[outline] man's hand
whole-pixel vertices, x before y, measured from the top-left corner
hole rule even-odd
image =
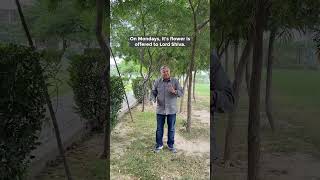
[[[170,82],[168,89],[169,91],[170,92],[174,94],[176,94],[176,91]]]

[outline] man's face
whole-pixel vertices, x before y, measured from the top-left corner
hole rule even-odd
[[[163,79],[169,79],[170,77],[170,70],[167,68],[165,68],[161,70],[161,75]]]

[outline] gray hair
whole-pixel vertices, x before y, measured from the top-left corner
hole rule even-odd
[[[160,71],[160,73],[163,69],[167,69],[170,70],[170,68],[168,66],[165,65],[161,66]]]

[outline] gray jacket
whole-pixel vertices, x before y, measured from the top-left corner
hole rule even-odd
[[[216,139],[215,127],[214,116],[214,112],[219,112],[221,113],[228,112],[232,111],[234,103],[234,98],[231,83],[227,75],[224,71],[220,63],[215,51],[212,51],[210,58],[211,62],[210,71],[210,85],[211,97],[210,110],[211,108],[210,118],[211,122],[210,123],[210,158],[211,156],[210,166],[213,168],[212,163],[219,158],[220,154],[218,150]]]
[[[171,77],[168,81],[167,81],[162,78],[157,79],[153,85],[151,97],[152,97],[154,101],[157,100],[157,114],[167,115],[170,114],[176,114],[177,112],[177,98],[183,96],[183,90],[179,82],[176,78]],[[178,93],[174,94],[172,93],[167,89],[169,89],[170,83],[176,91]]]
[[[211,54],[211,64],[210,69],[211,73],[210,74],[211,84],[210,88],[213,100],[212,99],[211,109],[214,112],[220,112],[220,113],[233,111],[232,110],[234,103],[234,99],[232,87],[231,83],[227,75],[224,71],[219,61],[215,51],[214,50]]]

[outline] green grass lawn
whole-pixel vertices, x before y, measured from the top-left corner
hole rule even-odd
[[[311,70],[295,70],[275,69],[273,73],[272,96],[272,106],[275,124],[278,124],[275,134],[272,132],[265,115],[264,97],[265,93],[265,77],[263,75],[261,93],[261,124],[263,124],[261,128],[261,135],[262,149],[266,151],[292,153],[296,152],[309,153],[318,156],[320,149],[320,138],[319,134],[320,120],[319,122],[320,113],[319,109],[320,105],[320,72]],[[244,85],[240,96],[239,111],[236,120],[235,136],[236,151],[240,151],[237,156],[246,157],[247,140],[248,110],[248,96]],[[218,144],[222,146],[220,150],[223,152],[224,141],[225,133],[228,117],[226,114],[217,114],[215,118],[217,123]]]
[[[320,158],[320,138],[319,134],[320,120],[319,122],[320,113],[319,109],[320,105],[320,71],[304,70],[295,70],[275,69],[273,74],[272,99],[274,120],[276,124],[276,130],[273,134],[266,118],[264,102],[265,86],[265,76],[263,76],[261,87],[261,119],[260,117],[261,125],[261,155],[280,152],[281,156],[290,158],[290,155],[297,153],[309,154],[313,155],[316,159]],[[234,136],[232,152],[232,160],[236,161],[240,160],[246,163],[247,157],[248,111],[249,109],[248,100],[248,96],[244,85],[241,92],[237,116],[235,120]],[[223,158],[225,139],[225,135],[228,119],[228,114],[215,114],[217,142],[220,154]],[[216,173],[215,179],[235,179],[239,174],[221,170]],[[262,167],[266,165],[261,164]]]
[[[290,104],[294,106],[313,108],[320,107],[320,71],[302,70],[275,70],[273,74],[273,84],[274,90],[280,95],[276,97],[279,98],[279,102],[283,101],[286,104]]]
[[[204,96],[210,96],[210,84],[200,84],[196,83],[195,90],[197,95]]]
[[[319,133],[320,121],[320,71],[304,70],[275,70],[273,80],[273,90],[274,94],[273,99],[273,107],[275,115],[277,119],[285,120],[297,127],[296,131],[292,134],[303,141],[308,142],[312,144],[320,151],[320,137]]]

